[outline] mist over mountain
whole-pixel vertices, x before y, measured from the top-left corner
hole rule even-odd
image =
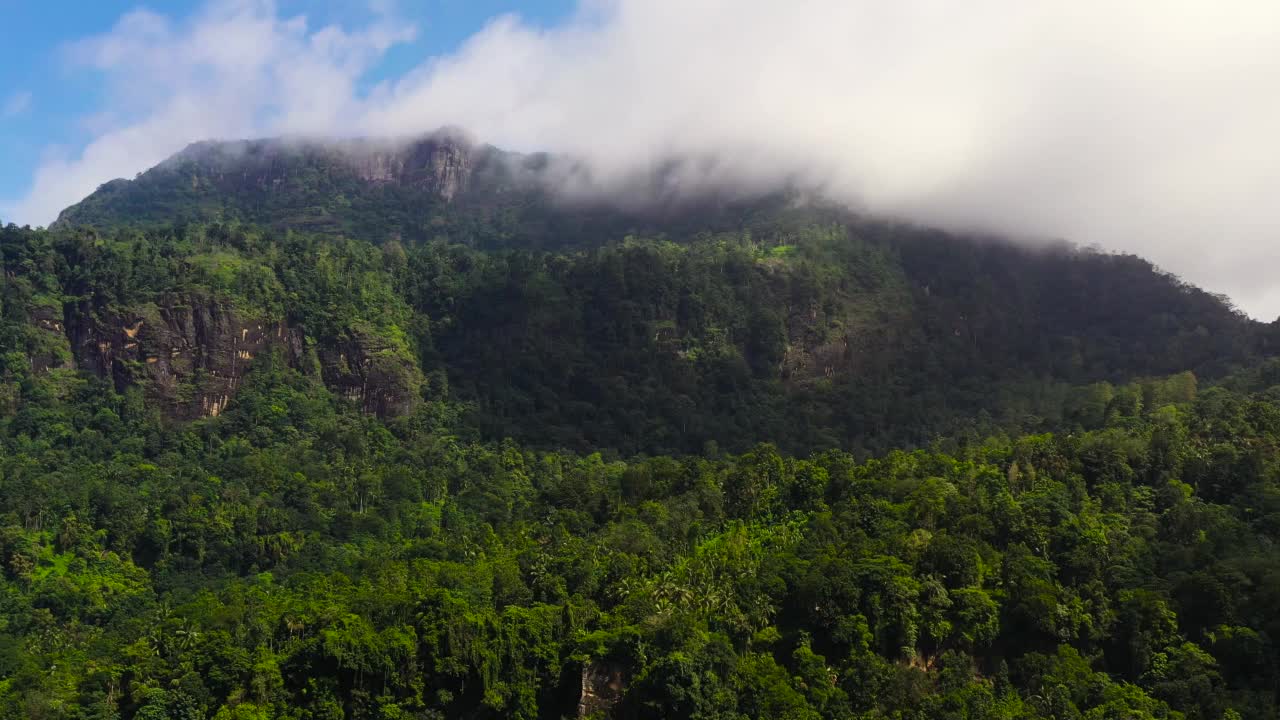
[[[474,409],[471,420],[483,435],[584,449],[610,447],[629,452],[691,452],[710,442],[738,450],[767,439],[797,452],[821,447],[886,448],[959,432],[1028,431],[1059,426],[1073,387],[1190,370],[1209,380],[1254,362],[1269,352],[1272,331],[1238,313],[1227,300],[1184,283],[1139,258],[1057,245],[1031,248],[996,237],[954,234],[862,216],[797,186],[681,186],[681,179],[714,174],[714,158],[674,158],[633,181],[622,203],[616,185],[595,189],[589,167],[568,157],[509,153],[449,129],[413,138],[332,140],[296,138],[196,143],[132,180],[115,180],[61,214],[53,230],[73,234],[92,228],[137,228],[166,254],[191,243],[267,229],[259,243],[288,248],[292,234],[314,234],[307,252],[325,253],[322,237],[351,238],[405,258],[380,271],[412,326],[430,329],[409,338],[416,360],[365,372],[359,404],[398,414],[413,410],[422,379],[434,373]],[[175,394],[201,364],[182,369],[151,348],[147,333],[113,350],[111,360],[81,357],[76,362],[118,379],[118,353],[149,365],[152,388],[177,417],[200,416],[233,400],[234,382]],[[355,323],[316,341],[324,378],[342,394],[354,380],[323,357],[334,343],[367,362],[394,344],[366,323]],[[265,309],[285,301],[277,289],[251,303],[250,317],[266,318],[281,338],[313,334],[314,319]],[[133,326],[153,312],[128,304],[69,312],[66,327]],[[177,299],[161,294],[161,318],[190,303],[226,317],[228,333],[245,321],[212,297]],[[283,270],[254,251],[246,259],[270,277]],[[71,348],[110,342],[90,329]],[[196,348],[221,343],[216,334],[182,341]],[[1016,409],[991,387],[1030,399]],[[305,354],[294,339],[282,343],[296,363]],[[71,318],[85,312],[110,314],[86,325]],[[188,332],[168,318],[161,336]],[[221,377],[244,372],[217,360]],[[239,260],[225,271],[242,278]]]
[[[1280,330],[1133,255],[951,232],[859,214],[792,182],[718,184],[716,156],[674,157],[620,183],[567,156],[510,153],[449,131],[398,139],[199,141],[133,179],[108,182],[45,229],[0,227],[0,558],[11,622],[0,629],[0,712],[16,716],[352,717],[811,718],[993,716],[1183,718],[1270,717],[1277,707],[1275,598]]]
[[[26,195],[6,204],[0,231],[0,720],[445,720],[1261,720],[1280,717],[1280,326],[1249,317],[1275,314],[1276,152],[1280,5],[1247,2],[1109,3],[590,0],[546,26],[508,14],[421,63],[410,5],[338,3],[307,16],[270,0],[210,0],[184,16],[134,9],[108,31],[62,48],[71,73],[88,68],[102,84],[76,150],[45,150]],[[1,105],[0,122],[45,107],[48,92],[16,93]]]
[[[595,233],[616,234],[622,223],[653,228],[666,222],[708,229],[755,209],[804,204],[837,207],[814,189],[783,181],[771,186],[740,183],[730,177],[711,181],[723,161],[713,156],[672,157],[625,177],[597,178],[589,163],[567,156],[515,153],[477,142],[461,130],[445,129],[413,138],[359,139],[293,138],[195,143],[132,180],[115,179],[60,214],[54,225],[164,225],[175,221],[239,220],[271,226],[339,232],[379,242],[393,235],[420,240],[449,235],[452,224],[480,218],[506,224],[510,242],[528,247],[600,242]]]
[[[1272,190],[1280,179],[1280,167],[1267,148],[1280,112],[1274,92],[1280,25],[1276,7],[1251,0],[1194,1],[1156,9],[1144,0],[1085,7],[1063,1],[1021,5],[987,1],[953,9],[929,0],[881,3],[816,0],[799,9],[771,2],[613,0],[585,3],[550,27],[517,15],[502,15],[439,56],[412,58],[414,39],[432,33],[387,3],[331,23],[272,2],[213,0],[187,18],[142,9],[122,16],[115,26],[66,48],[68,68],[103,87],[89,139],[83,146],[49,148],[25,195],[0,202],[0,216],[22,223],[43,224],[111,178],[142,172],[195,140],[286,135],[404,137],[444,125],[457,125],[504,149],[578,157],[599,189],[622,184],[672,157],[713,157],[718,162],[683,174],[682,186],[732,183],[768,189],[792,177],[862,211],[960,231],[994,232],[1034,244],[1053,237],[1140,255],[1200,285],[1226,292],[1257,319],[1280,316],[1280,303],[1266,269],[1280,261]],[[393,70],[380,66],[391,55],[401,64]]]

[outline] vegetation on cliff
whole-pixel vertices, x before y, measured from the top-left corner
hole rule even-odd
[[[1138,258],[1060,248],[1034,251],[893,225],[835,221],[822,211],[791,211],[733,231],[661,238],[620,237],[585,250],[482,250],[463,242],[382,243],[219,224],[149,230],[3,230],[7,312],[20,364],[84,369],[114,379],[118,391],[136,382],[169,416],[194,417],[226,404],[257,354],[278,349],[290,366],[320,377],[333,391],[380,415],[404,415],[418,402],[448,400],[465,404],[470,422],[489,440],[510,437],[538,447],[658,453],[701,452],[708,443],[739,452],[765,440],[793,453],[835,448],[866,452],[928,444],[940,436],[977,440],[994,431],[1035,432],[1071,426],[1097,384],[1190,370],[1209,380],[1252,363],[1267,353],[1271,329],[1241,316],[1219,299],[1160,272]]]
[[[295,193],[279,203],[258,191],[172,183],[177,162],[140,184],[107,187],[53,230],[0,229],[0,717],[27,718],[1094,718],[1270,718],[1280,712],[1280,380],[1275,331],[1137,258],[1058,247],[1040,251],[770,202],[665,218],[474,201],[484,184],[447,154],[405,166],[384,158],[335,180],[305,174],[335,161],[281,165],[282,178],[306,176],[327,221],[297,232]],[[333,212],[350,177],[357,195],[422,183],[424,197],[404,203],[458,220],[365,227],[365,211]],[[259,199],[258,212],[215,220],[196,198],[219,198],[218,212]]]
[[[587,687],[613,717],[786,718],[1268,717],[1275,714],[1279,504],[1280,391],[1200,390],[1190,374],[1098,391],[1098,411],[1069,434],[993,438],[952,450],[895,451],[865,462],[837,449],[797,458],[762,444],[742,454],[640,457],[543,451],[466,439],[446,405],[425,405],[389,423],[356,411],[318,382],[266,353],[220,415],[177,426],[161,418],[134,387],[120,393],[98,377],[20,376],[18,402],[0,419],[0,552],[4,559],[0,702],[10,717],[559,717],[577,714],[584,666],[617,672],[618,688]]]

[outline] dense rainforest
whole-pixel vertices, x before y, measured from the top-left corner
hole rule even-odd
[[[137,180],[109,183],[48,230],[0,227],[0,718],[1185,718],[1271,718],[1280,707],[1280,359],[1280,333],[1138,258],[1059,246],[1033,250],[771,199],[633,213],[595,207],[555,208],[505,162],[434,141],[398,155],[246,144],[195,146]]]

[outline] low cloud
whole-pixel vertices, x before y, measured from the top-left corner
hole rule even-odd
[[[1280,3],[1242,0],[1118,0],[1111,3],[909,0],[887,3],[868,0],[584,0],[575,16],[554,28],[537,28],[512,15],[495,19],[451,55],[436,57],[364,94],[355,88],[388,48],[410,36],[391,15],[372,15],[366,28],[309,28],[302,18],[280,18],[272,5],[260,2],[215,3],[187,24],[143,12],[127,16],[109,34],[80,43],[72,55],[120,84],[116,97],[143,111],[101,135],[77,156],[45,164],[14,214],[21,221],[44,222],[109,178],[138,172],[195,139],[284,133],[407,135],[444,125],[460,125],[484,141],[515,150],[550,150],[582,157],[605,185],[679,155],[715,156],[713,179],[763,185],[795,177],[867,210],[953,227],[1035,238],[1059,238],[1137,253],[1211,290],[1226,292],[1253,315],[1270,319],[1280,313],[1280,294],[1272,269],[1280,264],[1280,206],[1272,196],[1280,184],[1280,52]]]

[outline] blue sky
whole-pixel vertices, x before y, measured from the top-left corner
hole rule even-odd
[[[199,12],[205,3],[192,1],[139,2],[115,0],[0,0],[0,201],[17,199],[28,189],[43,156],[52,152],[74,152],[94,138],[91,120],[105,104],[102,73],[79,64],[69,57],[71,47],[80,40],[110,32],[122,16],[141,7],[179,22]],[[402,74],[432,56],[450,53],[494,16],[515,12],[531,25],[554,25],[573,12],[573,0],[430,0],[418,2],[403,1],[395,5],[397,19],[417,28],[413,39],[390,48],[360,79],[360,90]],[[306,16],[310,26],[359,24],[369,13],[359,2],[280,0],[275,7],[280,17]]]

